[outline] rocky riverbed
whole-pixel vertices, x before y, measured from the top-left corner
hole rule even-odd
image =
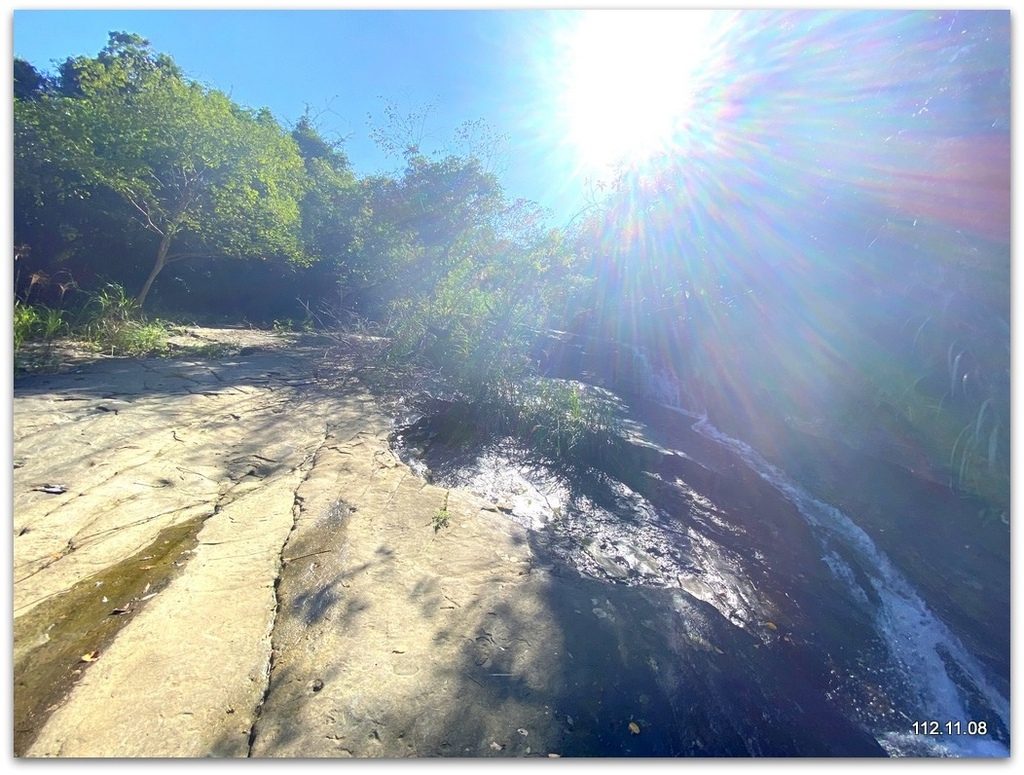
[[[359,380],[366,342],[196,329],[189,335],[227,346],[209,356],[141,360],[98,358],[57,374],[18,377],[14,391],[14,745],[16,757],[877,756],[887,751],[834,701],[835,681],[807,638],[816,627],[797,606],[761,610],[756,571],[746,608],[729,617],[699,575],[658,585],[635,585],[581,571],[551,541],[488,498],[464,488],[428,483],[391,452],[392,416]],[[793,507],[756,482],[730,495],[729,470],[696,458],[671,462],[664,472],[688,478],[688,506],[737,522],[765,512],[796,526]],[[782,552],[811,581],[826,571],[820,559],[779,541],[760,550]]]

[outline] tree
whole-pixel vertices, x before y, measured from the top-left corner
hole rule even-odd
[[[38,99],[49,86],[46,78],[42,75],[29,63],[19,58],[15,58],[13,67],[14,85],[14,99],[27,100]]]
[[[158,239],[154,263],[135,300],[142,306],[157,276],[170,262],[199,257],[257,257],[280,256],[295,260],[304,259],[299,236],[299,203],[305,184],[303,164],[294,141],[286,135],[269,112],[241,108],[222,93],[185,79],[169,57],[152,53],[146,40],[124,33],[111,33],[108,45],[95,59],[78,58],[62,64],[57,94],[16,105],[15,123],[34,128],[33,135],[46,165],[73,172],[80,197],[101,188],[115,192],[128,213]]]
[[[291,133],[304,163],[308,184],[300,204],[304,250],[312,262],[312,275],[322,298],[334,299],[331,305],[340,311],[351,289],[361,287],[369,280],[358,235],[359,227],[367,215],[364,191],[353,172],[339,141],[330,142],[321,135],[308,112],[300,119]],[[332,288],[337,283],[337,291]]]

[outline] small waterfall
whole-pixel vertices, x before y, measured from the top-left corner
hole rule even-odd
[[[912,719],[957,723],[965,730],[969,721],[987,721],[988,737],[944,736],[931,741],[937,751],[947,750],[955,756],[1008,756],[1008,749],[990,737],[998,721],[1005,735],[1009,729],[1009,702],[990,685],[981,666],[943,622],[935,616],[909,583],[874,544],[866,533],[840,510],[811,496],[746,444],[730,437],[703,419],[694,424],[694,430],[737,453],[749,467],[788,498],[813,527],[822,545],[826,562],[838,578],[851,584],[851,596],[864,604],[868,602],[868,596],[833,548],[837,543],[852,550],[865,569],[876,600],[873,619],[888,648],[891,662],[916,696],[901,698],[910,705],[905,710]],[[906,735],[892,734],[879,742],[892,751],[900,752],[910,741],[920,745],[922,737],[912,740],[908,729]],[[969,711],[981,704],[984,715]]]
[[[695,416],[702,416],[703,412],[702,402],[692,394],[669,363],[661,359],[652,359],[644,347],[629,347],[632,359],[633,390],[643,397],[677,410],[689,407],[701,407],[701,414]]]
[[[989,683],[981,666],[944,622],[934,615],[924,600],[859,526],[841,510],[812,496],[748,445],[725,434],[710,423],[705,413],[697,414],[684,407],[683,392],[668,368],[655,369],[641,348],[634,351],[638,385],[644,396],[695,420],[693,428],[707,438],[736,453],[748,467],[790,500],[812,527],[822,547],[823,559],[835,576],[849,588],[851,598],[868,611],[888,651],[890,673],[894,671],[909,690],[893,700],[901,704],[911,721],[937,721],[943,728],[948,722],[966,729],[969,722],[986,721],[987,735],[944,735],[937,737],[911,734],[911,729],[878,733],[879,742],[894,756],[1008,757],[1009,721],[1009,702]],[[866,582],[859,581],[835,547],[842,546],[866,571]]]

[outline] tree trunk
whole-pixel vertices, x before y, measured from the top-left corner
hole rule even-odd
[[[171,242],[171,236],[168,232],[162,236],[155,264],[141,290],[135,300],[136,304],[141,308],[155,279],[166,265],[166,258]]]

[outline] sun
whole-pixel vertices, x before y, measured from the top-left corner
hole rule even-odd
[[[683,10],[603,10],[581,13],[561,32],[559,44],[558,109],[565,138],[576,154],[576,168],[583,177],[606,178],[617,163],[641,160],[670,145],[677,125],[691,107],[697,78],[708,50],[708,28],[710,12]]]

